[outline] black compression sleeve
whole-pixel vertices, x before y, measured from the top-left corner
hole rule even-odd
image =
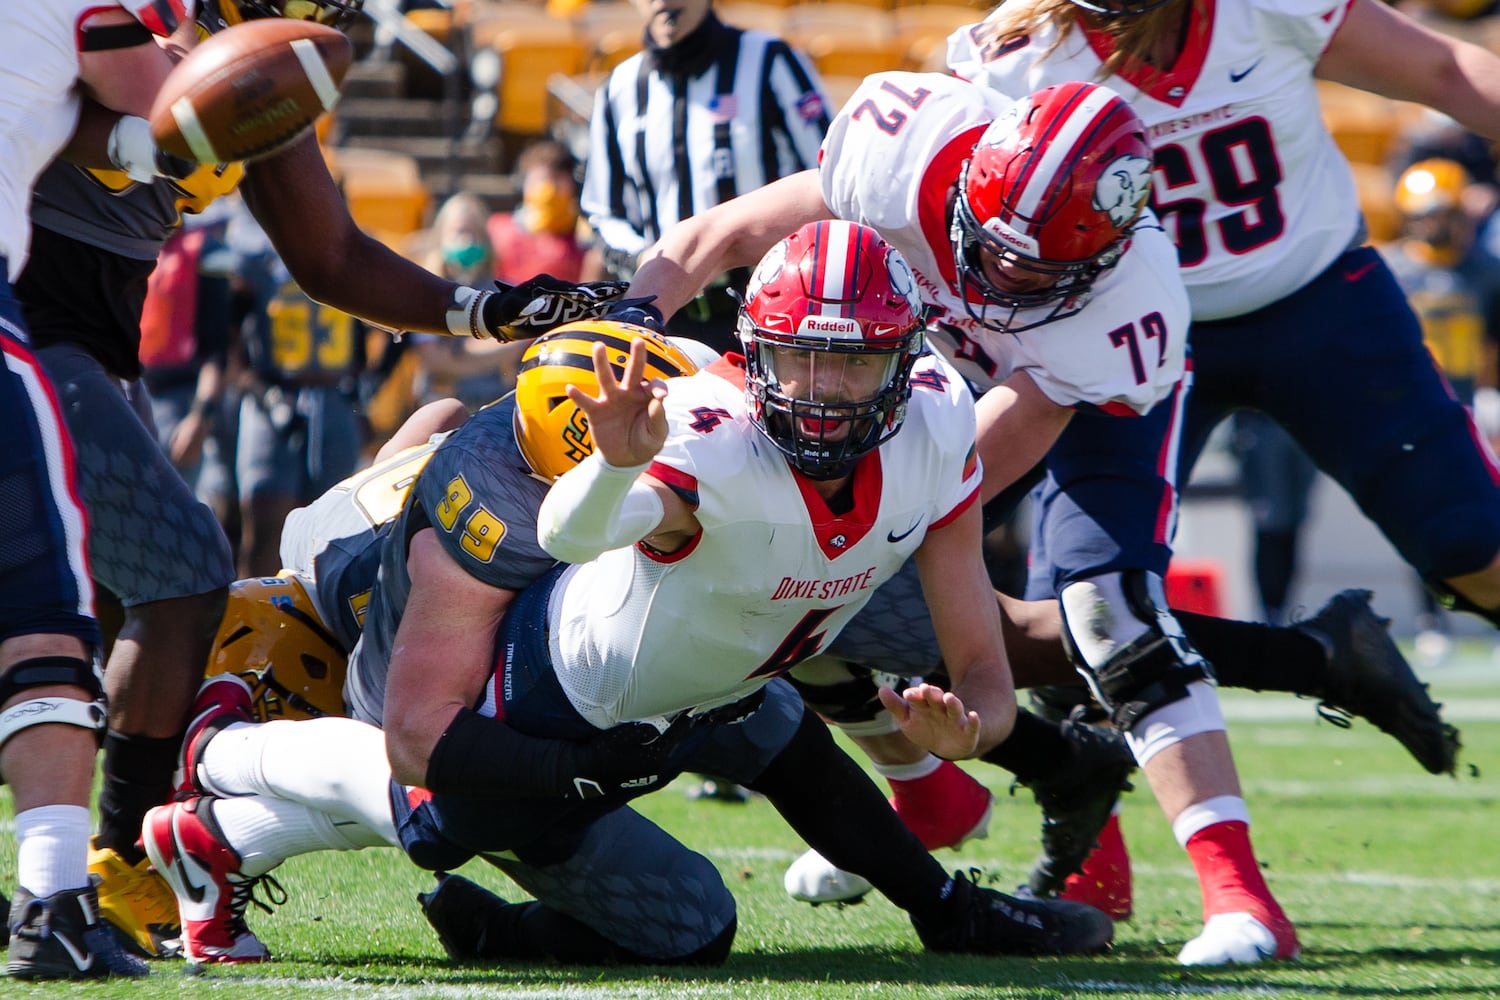
[[[457,712],[431,752],[425,786],[433,792],[479,798],[560,797],[570,792],[576,746],[568,741],[527,736],[501,721],[482,716],[466,707]]]

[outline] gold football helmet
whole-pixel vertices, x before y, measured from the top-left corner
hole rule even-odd
[[[519,449],[536,475],[554,480],[594,451],[586,417],[565,393],[566,385],[576,385],[590,394],[598,394],[599,384],[593,369],[592,351],[594,342],[606,344],[617,379],[621,375],[632,340],[646,341],[648,358],[644,378],[667,378],[695,373],[698,368],[683,351],[665,337],[647,328],[610,320],[588,320],[565,325],[535,339],[523,354],[516,381],[515,430]]]
[[[300,580],[285,570],[278,576],[237,580],[230,586],[226,609],[215,639],[206,674],[235,673],[251,685],[256,721],[344,715],[342,692],[346,671],[346,654],[318,615]]]

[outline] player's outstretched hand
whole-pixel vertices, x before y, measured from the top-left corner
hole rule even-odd
[[[593,344],[593,361],[601,392],[596,398],[574,384],[567,386],[566,392],[587,418],[596,453],[607,463],[618,468],[628,468],[646,464],[659,452],[667,437],[667,423],[663,402],[668,390],[663,379],[644,379],[647,355],[645,342],[635,338],[630,345],[628,358],[618,379],[609,359],[610,351],[602,342]]]
[[[602,316],[621,297],[628,286],[620,281],[568,282],[544,273],[516,285],[495,281],[496,291],[485,298],[479,319],[484,332],[495,339],[509,341],[539,336],[561,325]]]
[[[959,697],[934,685],[923,683],[899,693],[888,687],[881,687],[877,694],[884,706],[893,716],[902,732],[915,743],[939,757],[950,760],[970,758],[977,752],[980,734],[980,721],[977,712],[966,710]]]

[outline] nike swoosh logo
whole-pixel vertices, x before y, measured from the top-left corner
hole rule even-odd
[[[1230,69],[1229,78],[1231,83],[1238,83],[1251,73],[1260,63],[1261,59],[1258,59],[1244,70],[1237,72]]]
[[[194,903],[201,903],[205,900],[207,885],[194,883],[187,862],[190,858],[184,849],[176,828],[177,816],[174,815],[172,833],[175,858],[173,862],[183,883],[184,891]]]
[[[893,543],[899,542],[911,535],[922,523],[922,519],[920,516],[915,523],[903,533],[897,534],[893,531],[888,533],[887,538],[888,542]]]
[[[94,956],[85,950],[81,949],[64,933],[60,933],[54,927],[52,935],[63,947],[69,955],[78,971],[82,972],[90,970],[94,963]]]
[[[1377,262],[1372,261],[1351,272],[1346,272],[1344,276],[1345,280],[1352,283],[1359,280],[1376,268]]]

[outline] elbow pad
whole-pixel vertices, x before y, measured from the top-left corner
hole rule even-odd
[[[538,539],[543,549],[558,560],[571,563],[588,562],[606,551],[631,545],[643,539],[659,526],[664,515],[661,499],[653,489],[637,480],[647,465],[621,469],[610,465],[596,454],[585,459],[557,480],[542,503],[538,517]]]

